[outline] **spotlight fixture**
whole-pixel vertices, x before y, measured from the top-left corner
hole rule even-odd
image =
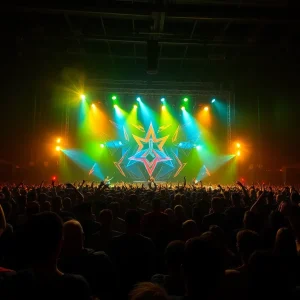
[[[86,98],[86,96],[82,94],[80,97],[82,101],[83,99],[83,102]]]
[[[114,104],[114,105],[115,110],[118,106],[119,105]]]
[[[102,143],[100,145],[101,148],[104,148],[105,145]]]
[[[160,100],[161,102],[165,102],[165,98],[163,96]]]
[[[240,156],[241,154],[241,152],[239,151],[237,151],[237,156]]]
[[[112,100],[114,100],[114,102],[117,98],[114,94],[112,97]]]
[[[93,108],[95,108],[96,106],[93,102],[91,106]]]
[[[238,148],[242,147],[241,146],[240,143],[237,143],[236,146]]]
[[[61,138],[57,138],[56,143],[59,143],[57,144],[61,143]]]
[[[165,105],[162,105],[162,110],[165,110],[166,106],[165,108]]]
[[[138,106],[135,104],[133,106],[134,109],[137,109]]]
[[[213,103],[217,100],[215,99],[213,99],[212,98],[211,103]]]
[[[184,102],[188,102],[188,98],[186,96],[183,100]]]
[[[55,150],[56,148],[56,151],[60,151],[61,149],[61,147],[60,146],[56,146]]]
[[[197,150],[201,150],[202,149],[201,145],[197,145],[196,148]]]
[[[205,112],[206,111],[210,110],[209,109],[208,106],[204,107]]]
[[[142,100],[140,99],[142,98],[138,97],[135,99],[139,102]]]
[[[185,110],[185,107],[183,106],[182,105],[181,110]]]

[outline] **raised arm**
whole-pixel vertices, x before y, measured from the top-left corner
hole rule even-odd
[[[259,197],[256,201],[249,210],[255,213],[260,213],[263,206],[264,206],[264,202],[263,200],[266,196],[266,191],[264,191]]]
[[[244,185],[240,182],[238,180],[237,185],[239,185],[242,189],[243,193],[245,197],[245,202],[250,203],[250,197],[248,191]]]
[[[83,195],[74,185],[70,184],[70,187],[74,189],[76,196],[78,196],[80,203],[84,202],[84,197]],[[84,180],[82,184],[81,187],[84,183]]]

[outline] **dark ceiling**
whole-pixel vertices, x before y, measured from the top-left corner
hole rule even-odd
[[[56,125],[58,116],[56,107],[51,108],[54,88],[58,84],[63,85],[60,75],[66,70],[85,74],[90,81],[98,83],[98,80],[143,80],[148,83],[170,81],[180,90],[179,82],[212,82],[227,89],[233,85],[236,93],[236,125],[242,137],[248,136],[254,146],[258,128],[263,138],[262,146],[266,158],[272,157],[273,162],[298,161],[298,147],[288,147],[298,133],[300,54],[300,27],[299,0],[214,0],[116,1],[100,0],[75,2],[46,0],[24,4],[23,0],[14,9],[2,14],[3,21],[11,22],[13,26],[6,26],[16,39],[13,48],[2,67],[2,75],[3,91],[1,103],[2,111],[6,112],[0,119],[0,126],[5,129],[8,123],[10,130],[4,130],[2,139],[6,139],[7,147],[0,148],[0,157],[29,159],[23,149],[28,148],[28,141],[39,135],[32,130],[32,119],[35,120],[34,98],[38,102],[37,117],[42,132],[57,131]],[[154,63],[157,54],[157,75],[147,75],[149,59]],[[15,136],[15,132],[22,132],[17,141],[11,139],[11,135]],[[204,85],[198,84],[199,91]],[[262,126],[257,126],[260,119]]]
[[[57,4],[53,1],[44,1],[38,6],[33,5],[18,6],[15,21],[17,25],[16,41],[18,57],[41,57],[55,60],[56,64],[74,66],[74,62],[95,75],[100,69],[107,75],[107,71],[116,72],[146,73],[147,65],[147,55],[149,48],[152,53],[157,51],[147,47],[149,40],[157,44],[158,67],[159,73],[180,73],[199,72],[216,68],[225,72],[244,61],[248,62],[270,60],[298,56],[300,41],[300,19],[297,9],[287,0],[202,0],[186,1],[182,0],[148,1],[85,1],[84,5],[62,1]]]

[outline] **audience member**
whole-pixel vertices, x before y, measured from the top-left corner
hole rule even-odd
[[[216,299],[221,296],[220,294],[224,279],[225,272],[224,263],[224,253],[217,244],[215,239],[212,233],[205,233],[199,237],[191,239],[185,245],[183,268],[185,280],[187,299]]]
[[[112,239],[110,254],[113,261],[118,268],[118,275],[120,288],[119,291],[122,297],[126,296],[135,284],[139,282],[150,280],[155,270],[155,258],[156,256],[154,244],[150,239],[141,235],[141,218],[140,213],[136,210],[128,210],[125,216],[126,233]]]
[[[53,213],[47,212],[38,214],[32,217],[27,224],[26,228],[27,246],[27,254],[30,261],[31,268],[27,270],[17,272],[3,282],[1,288],[1,294],[4,299],[11,299],[16,300],[21,298],[30,299],[73,299],[84,300],[90,299],[90,294],[88,285],[84,278],[78,275],[64,274],[57,267],[57,260],[60,253],[63,237],[63,226],[60,217]]]
[[[149,282],[143,282],[145,283],[140,283],[137,285],[135,287],[130,293],[129,298],[131,300],[167,300],[169,299],[167,293],[161,288],[159,286]]]
[[[120,204],[117,202],[112,202],[110,203],[109,203],[108,207],[112,212],[113,219],[112,220],[112,230],[123,233],[125,232],[125,221],[121,218],[119,216],[120,208]]]
[[[108,252],[111,241],[113,237],[121,235],[123,233],[112,230],[112,222],[113,218],[111,210],[107,209],[105,209],[100,212],[99,217],[99,221],[101,225],[100,230],[95,233],[91,236],[90,241],[86,244],[89,246],[94,249],[98,251],[103,251]]]
[[[185,178],[183,185],[158,184],[152,190],[140,184],[117,183],[113,186],[90,183],[59,185],[50,184],[28,185],[0,184],[0,297],[7,300],[20,298],[41,299],[92,299],[96,300],[133,299],[166,299],[168,294],[171,299],[237,299],[242,297],[251,300],[255,298],[286,299],[298,298],[300,282],[299,270],[300,224],[299,192],[295,187],[273,186],[266,188],[259,186],[247,187],[239,182],[224,188],[219,185],[188,185]],[[149,279],[158,286],[150,284]]]
[[[208,231],[210,226],[213,225],[217,225],[223,229],[223,230],[227,229],[225,227],[226,221],[225,223],[224,207],[224,201],[222,198],[216,197],[212,199],[211,204],[211,213],[208,215],[204,216],[202,223],[202,224],[204,231]]]
[[[88,282],[91,288],[93,295],[98,297],[101,299],[112,299],[112,294],[114,293],[116,285],[116,280],[111,262],[108,256],[103,252],[97,252],[92,249],[84,248],[84,233],[82,227],[78,221],[74,220],[71,220],[64,223],[63,230],[63,236],[64,238],[61,256],[59,262],[60,269],[64,272],[82,275]]]
[[[260,239],[259,235],[255,232],[250,230],[242,230],[238,232],[237,237],[237,250],[240,256],[241,261],[241,265],[236,269],[242,273],[247,273],[248,269],[248,265],[250,256],[256,251],[260,249],[261,244],[260,243]]]
[[[165,258],[166,274],[157,274],[152,277],[151,281],[158,284],[164,288],[169,295],[176,296],[184,296],[185,291],[183,274],[181,269],[183,261],[184,255],[184,251],[185,243],[182,241],[171,241],[168,245],[165,251]]]

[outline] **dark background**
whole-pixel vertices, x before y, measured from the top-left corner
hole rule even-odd
[[[251,155],[249,163],[258,163],[260,154],[264,165],[270,168],[278,168],[283,165],[298,163],[299,131],[299,72],[300,20],[296,12],[297,4],[285,1],[248,1],[205,1],[205,5],[201,1],[195,6],[180,4],[184,1],[166,1],[164,5],[155,1],[105,1],[97,3],[85,3],[85,8],[76,4],[72,7],[60,1],[60,8],[55,2],[43,3],[44,7],[55,9],[56,13],[50,13],[42,9],[32,11],[27,8],[35,6],[22,4],[4,17],[13,25],[10,30],[11,35],[15,41],[4,48],[8,50],[3,60],[2,69],[1,125],[2,131],[0,153],[0,158],[21,164],[32,160],[32,147],[36,151],[46,142],[48,137],[61,130],[62,113],[57,98],[57,86],[65,85],[61,74],[69,68],[84,76],[86,81],[91,78],[153,80],[213,82],[217,86],[234,89],[236,120],[234,126],[234,138],[247,141],[255,155]],[[157,39],[161,48],[157,75],[147,75],[147,48],[145,42],[152,37]],[[165,16],[184,16],[187,21],[165,19],[163,29],[158,35],[152,27],[156,19],[151,17],[153,11],[165,12]],[[113,19],[109,15],[92,16],[81,12],[117,12]],[[124,19],[121,13],[130,11],[137,18],[133,27],[131,18]],[[33,126],[35,96],[37,105],[36,127]],[[151,16],[146,20],[138,20],[137,15]],[[79,10],[78,16],[69,12],[75,9]],[[211,17],[210,21],[204,21],[206,16]],[[260,119],[258,115],[258,99],[259,103]],[[69,11],[61,10],[63,5]]]

